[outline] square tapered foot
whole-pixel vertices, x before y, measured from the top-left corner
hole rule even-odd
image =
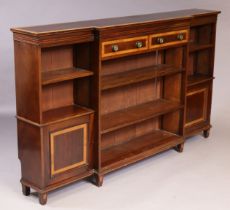
[[[95,185],[99,187],[101,187],[103,183],[104,176],[103,175],[95,174],[93,178],[94,182]]]
[[[26,186],[27,185],[22,184],[22,191],[23,195],[28,196],[30,195],[30,187]]]
[[[208,138],[210,134],[210,129],[206,129],[208,130],[204,130],[203,133],[204,138]]]
[[[175,148],[176,151],[180,153],[182,153],[184,149],[184,143],[177,145]]]
[[[40,193],[38,194],[39,198],[39,202],[41,205],[45,205],[47,202],[47,193]]]

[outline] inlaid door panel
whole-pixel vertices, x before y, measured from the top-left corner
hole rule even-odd
[[[53,132],[50,135],[50,141],[51,167],[51,175],[56,175],[54,174],[62,173],[68,170],[87,164],[87,124],[81,124],[83,125],[78,125],[73,127],[67,128],[59,131]]]
[[[193,89],[189,91],[188,90],[187,97],[186,118],[186,123],[185,125],[186,127],[196,125],[196,124],[204,122],[208,120],[208,110],[209,90],[209,86],[204,86],[198,89]]]
[[[43,137],[43,141],[42,145],[43,149],[44,163],[45,161],[44,167],[45,185],[51,185],[64,180],[78,176],[92,170],[92,155],[90,151],[92,151],[93,139],[91,134],[93,114],[87,115],[51,124],[42,128]]]

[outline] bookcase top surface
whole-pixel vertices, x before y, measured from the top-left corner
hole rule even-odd
[[[11,29],[13,32],[20,33],[35,35],[51,33],[57,32],[70,31],[80,29],[90,29],[99,28],[97,29],[125,25],[129,25],[134,24],[151,22],[164,21],[174,19],[183,19],[190,18],[207,15],[216,14],[220,13],[220,11],[209,10],[197,9],[188,9],[186,10],[181,10],[166,12],[139,15],[120,17],[108,18],[92,20],[73,22],[65,23],[61,23],[46,25],[33,26],[27,27],[13,28]]]

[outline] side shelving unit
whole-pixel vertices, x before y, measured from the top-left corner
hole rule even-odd
[[[203,25],[200,25],[192,27],[190,31],[190,35],[189,54],[190,54],[189,59],[190,60],[189,65],[188,80],[188,84],[189,86],[202,83],[213,79],[212,60],[213,53],[214,49],[213,30],[213,24],[207,24]]]
[[[185,132],[185,136],[189,136],[202,131],[204,132],[204,136],[207,137],[209,130],[211,126],[210,123],[211,101],[213,79],[214,79],[213,73],[214,65],[215,40],[216,26],[216,22],[209,22],[207,23],[201,19],[194,19],[190,32],[189,57],[189,64],[187,84],[187,102],[186,113]]]
[[[90,93],[90,79],[94,72],[84,68],[85,67],[89,67],[89,64],[85,58],[85,63],[82,63],[82,59],[81,54],[77,53],[78,48],[82,48],[82,44],[78,45],[61,46],[59,47],[43,48],[41,52],[41,62],[42,70],[41,68],[42,98],[41,102],[42,104],[42,119],[44,124],[48,124],[52,122],[56,122],[80,116],[88,115],[94,111],[90,107],[89,101]],[[85,90],[84,94],[80,93]]]

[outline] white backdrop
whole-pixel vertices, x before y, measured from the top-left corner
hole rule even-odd
[[[14,0],[0,0],[0,84],[0,113],[15,113],[14,70],[13,45],[12,34],[9,29],[12,27],[45,24],[83,20],[111,17],[132,15],[166,11],[190,8],[198,8],[220,10],[222,11],[218,22],[217,43],[215,70],[216,79],[214,89],[214,105],[217,105],[218,98],[223,99],[226,91],[230,86],[228,82],[228,75],[230,71],[230,65],[228,61],[229,57],[230,33],[230,4],[228,0],[191,0],[187,1],[181,0],[22,0],[18,1]]]

